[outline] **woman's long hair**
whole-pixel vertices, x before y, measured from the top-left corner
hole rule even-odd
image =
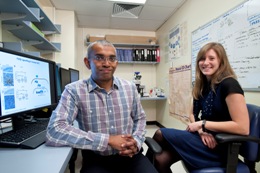
[[[230,77],[237,78],[236,75],[230,65],[226,52],[224,48],[220,43],[213,42],[209,43],[208,43],[202,47],[198,53],[196,61],[196,65],[195,82],[192,94],[194,99],[198,99],[202,95],[203,89],[208,82],[206,77],[201,71],[199,67],[199,63],[201,59],[205,58],[205,54],[211,49],[216,53],[218,57],[220,62],[219,69],[213,74],[211,79],[210,84],[211,89],[215,92],[215,86],[220,83],[220,82],[226,78]]]

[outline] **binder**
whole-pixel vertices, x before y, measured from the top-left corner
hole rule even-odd
[[[128,49],[127,53],[128,51],[128,57],[129,61],[133,61],[133,55],[132,57],[133,53],[133,50],[132,49]]]
[[[156,56],[157,62],[160,62],[160,48],[157,48],[156,51]]]
[[[128,50],[126,49],[122,49],[123,53],[122,51],[123,55],[123,61],[129,61],[128,52]]]
[[[136,55],[135,51],[136,53],[135,49],[132,49],[132,55],[133,61],[136,61],[137,58]]]
[[[145,61],[144,54],[144,49],[139,50],[141,51],[141,61]]]
[[[141,61],[141,51],[139,49],[135,49],[135,53],[136,61]]]
[[[147,61],[152,61],[151,54],[151,49],[147,49]]]
[[[144,61],[148,61],[147,54],[147,49],[144,49]]]
[[[155,49],[152,49],[152,61],[156,61],[156,53]]]
[[[121,61],[120,57],[119,50],[120,49],[116,48],[116,52],[118,61]]]

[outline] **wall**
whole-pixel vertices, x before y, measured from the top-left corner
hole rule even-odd
[[[58,63],[61,63],[61,66],[67,68],[72,67],[70,68],[74,68],[76,67],[75,62],[76,49],[75,46],[76,45],[75,36],[76,29],[75,28],[75,15],[73,11],[60,10],[56,10],[56,23],[61,25],[61,34],[56,34],[56,41],[61,43],[61,51],[60,53],[56,53],[55,57],[55,61]]]
[[[76,47],[77,47],[76,43],[77,27],[77,20],[74,11],[64,10],[58,10],[54,8],[50,0],[36,0],[39,5],[52,22],[55,24],[61,25],[61,34],[56,34],[51,37],[51,41],[54,42],[61,43],[61,51],[59,52],[54,52],[49,58],[57,63],[61,63],[61,66],[65,68],[76,68],[76,62],[75,57],[77,56]]]
[[[168,57],[164,57],[165,51],[164,47],[167,47],[167,39],[169,31],[176,26],[183,23],[187,22],[187,32],[188,36],[187,49],[187,56],[177,59],[173,61],[174,66],[178,66],[191,63],[191,32],[195,30],[200,26],[201,26],[224,13],[243,2],[245,0],[228,0],[230,1],[222,0],[214,1],[202,0],[196,1],[192,0],[188,0],[156,33],[156,36],[159,40],[161,51],[162,61],[157,67],[156,75],[161,77],[159,79],[157,76],[157,84],[166,88],[169,88],[167,83],[168,77],[168,70],[171,64],[165,59]],[[161,103],[157,105],[156,120],[161,124],[167,127],[179,128],[180,129],[185,129],[186,125],[181,122],[175,118],[169,116],[169,105],[166,103]],[[260,92],[245,92],[246,102],[258,105],[260,105]],[[257,170],[260,170],[260,164],[257,165]],[[169,91],[166,90],[167,96]]]
[[[58,63],[61,63],[62,67],[69,68],[69,67],[74,68],[76,67],[75,61],[76,53],[76,43],[75,38],[77,25],[75,15],[73,11],[57,10],[48,4],[47,1],[40,0],[40,1],[37,0],[38,4],[40,5],[42,9],[49,18],[54,24],[58,24],[61,25],[61,34],[55,34],[50,37],[51,41],[54,42],[61,43],[61,52],[55,52],[50,54],[44,55],[43,56]],[[20,40],[7,30],[2,29],[2,27],[0,27],[0,41],[19,42]],[[32,46],[24,44],[23,47],[25,52],[26,51],[40,51]],[[48,6],[43,6],[44,3],[47,3]]]
[[[87,49],[87,45],[85,44],[87,35],[93,36],[108,35],[117,35],[144,36],[148,36],[155,37],[155,32],[134,31],[126,30],[101,29],[82,28],[78,28],[77,31],[77,39],[78,43],[77,52],[78,54],[76,58],[77,60],[77,67],[80,71],[80,76],[85,79],[89,77],[90,76],[90,72],[85,66],[83,62],[83,59],[86,55]],[[157,65],[152,65],[144,64],[146,65],[138,64],[119,64],[115,73],[115,76],[121,77],[128,80],[132,81],[135,70],[141,72],[142,77],[141,82],[141,84],[146,86],[146,90],[147,90],[156,86],[156,71]],[[155,121],[156,119],[156,101],[142,101],[142,104],[146,112],[148,121]]]

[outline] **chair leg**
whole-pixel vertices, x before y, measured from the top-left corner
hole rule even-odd
[[[75,173],[75,162],[77,158],[78,150],[79,149],[73,149],[73,152],[69,162],[69,167],[70,173]]]
[[[236,173],[237,165],[238,161],[238,157],[239,149],[241,145],[241,143],[231,143],[230,145],[229,143],[228,150],[228,156],[226,172],[229,173]]]

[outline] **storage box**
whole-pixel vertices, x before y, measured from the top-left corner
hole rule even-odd
[[[105,36],[90,36],[89,38],[89,42],[94,42],[98,40],[105,40]]]
[[[116,35],[106,35],[106,40],[107,40],[112,43],[118,43],[135,44],[154,44],[156,43],[156,39],[155,37],[139,36],[132,36]]]

